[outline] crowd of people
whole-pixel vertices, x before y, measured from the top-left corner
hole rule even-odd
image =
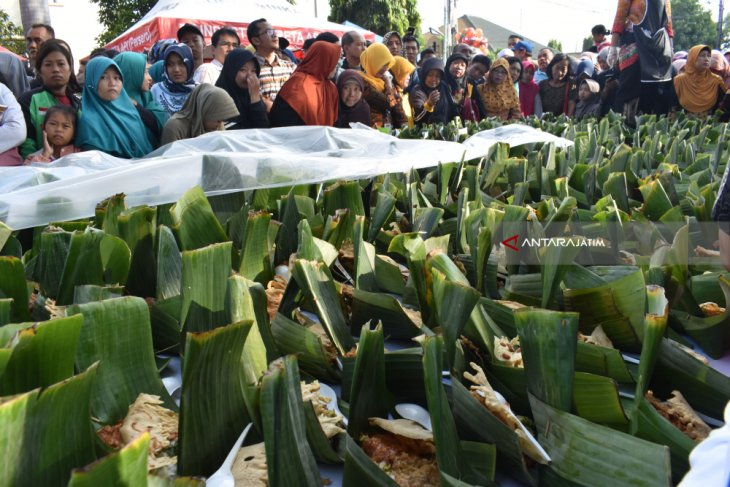
[[[594,44],[590,50],[574,56],[544,48],[534,53],[531,42],[511,35],[508,48],[490,58],[466,44],[457,44],[443,61],[432,48],[422,49],[413,33],[387,32],[382,42],[368,43],[359,31],[346,32],[341,39],[327,31],[305,42],[303,59],[297,59],[267,19],[253,20],[247,27],[248,48],[244,48],[236,30],[225,26],[211,35],[213,59],[204,63],[204,36],[197,26],[185,24],[177,32],[177,38],[158,41],[146,54],[99,49],[82,61],[76,74],[70,45],[55,37],[52,26],[36,24],[26,34],[29,67],[13,54],[0,52],[0,166],[53,161],[69,153],[96,149],[121,158],[141,158],[163,144],[218,130],[314,125],[348,128],[354,122],[386,131],[421,124],[444,123],[457,118],[476,121],[489,117],[512,120],[545,114],[600,118],[611,110],[625,114],[630,122],[638,112],[668,113],[679,108],[700,117],[725,108],[730,80],[730,56],[699,44],[686,52],[671,53],[671,16],[664,1],[639,2],[645,11],[638,10],[627,0],[618,10],[612,34],[601,24],[592,29]],[[662,42],[658,49],[644,44]]]

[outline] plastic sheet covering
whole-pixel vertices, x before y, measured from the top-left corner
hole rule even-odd
[[[374,130],[358,130],[317,127],[296,127],[219,132],[173,143],[159,149],[143,159],[131,160],[119,159],[97,151],[72,154],[50,164],[36,164],[32,166],[0,168],[0,219],[15,230],[93,216],[96,204],[113,194],[125,193],[128,206],[165,204],[176,201],[187,189],[199,184],[209,196],[259,188],[313,183],[341,179],[360,179],[387,173],[405,172],[413,168],[433,167],[440,162],[459,162],[468,149],[469,158],[485,156],[489,145],[501,140],[513,144],[543,141],[548,134],[528,127],[513,125],[496,129],[502,135],[488,136],[486,131],[471,138],[464,143],[423,140],[401,140]]]
[[[470,137],[462,144],[466,151],[466,159],[468,160],[480,157],[487,153],[490,147],[498,142],[507,143],[510,147],[514,147],[526,144],[539,143],[553,143],[558,147],[566,147],[574,145],[572,141],[542,131],[526,125],[512,124],[480,132]]]

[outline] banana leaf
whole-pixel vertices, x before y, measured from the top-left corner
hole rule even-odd
[[[572,288],[564,290],[565,304],[568,310],[580,312],[580,329],[583,333],[590,334],[596,326],[601,325],[605,332],[617,348],[631,352],[640,352],[640,341],[643,337],[643,316],[646,298],[644,277],[641,269],[617,268],[613,274],[605,268],[593,268],[594,272],[598,271],[600,276],[607,280],[606,284],[588,288]]]
[[[335,217],[341,215],[338,225],[342,230],[334,241],[330,241],[336,248],[340,248],[343,241],[347,239],[353,240],[352,230],[356,217],[365,214],[360,185],[355,181],[339,181],[324,190],[323,206],[322,209],[324,215]],[[341,212],[342,209],[346,209],[348,212]],[[329,240],[325,237],[322,238]]]
[[[619,397],[617,385],[612,378],[581,372],[576,372],[573,381],[573,404],[576,415],[594,423],[606,425],[625,432],[629,423]]]
[[[170,210],[174,224],[172,228],[176,233],[181,250],[188,251],[205,247],[209,245],[228,241],[228,237],[214,213],[202,189],[198,186],[186,191],[183,195]]]
[[[10,238],[12,234],[12,229],[2,222],[0,222],[0,250],[2,250]]]
[[[0,328],[7,324],[12,320],[10,319],[13,300],[12,298],[0,298]]]
[[[522,483],[533,486],[537,484],[537,480],[527,467],[516,433],[493,415],[475,399],[461,382],[453,381],[452,388],[454,417],[460,432],[464,433],[467,437],[494,444],[497,450],[497,461],[499,465],[506,467],[506,472]]]
[[[241,362],[245,342],[252,326],[251,322],[239,322],[204,332],[187,334],[182,375],[182,392],[180,406],[178,457],[178,472],[183,475],[196,475],[209,476],[220,467],[230,448],[249,420],[242,385],[242,372]]]
[[[485,485],[491,483],[494,479],[496,456],[496,449],[491,445],[460,440],[455,419],[447,398],[445,389],[442,383],[442,371],[443,343],[440,337],[425,337],[422,343],[424,351],[423,359],[424,377],[429,415],[430,414],[437,459],[440,472],[445,473],[459,480],[476,485]]]
[[[282,355],[296,354],[302,371],[311,376],[326,382],[338,380],[339,373],[334,362],[327,352],[320,336],[286,317],[278,312],[271,324],[271,331],[277,348]]]
[[[13,300],[10,306],[10,321],[17,322],[30,321],[30,314],[28,310],[28,302],[29,298],[28,293],[23,266],[20,260],[15,257],[0,256],[0,298],[9,298]]]
[[[553,311],[527,308],[515,311],[515,321],[519,336],[528,384],[528,390],[552,406],[564,411],[570,411],[573,393],[572,379],[574,375],[578,321],[579,317],[577,313]]]
[[[105,286],[85,285],[75,286],[73,302],[75,304],[84,304],[90,302],[120,297],[124,294],[124,287],[116,286]]]
[[[74,469],[67,487],[93,487],[102,485],[110,487],[143,487],[147,485],[147,461],[150,438],[149,433],[144,433],[120,450],[109,455],[81,469]]]
[[[156,208],[141,206],[132,209],[123,211],[118,217],[119,233],[114,235],[123,239],[131,251],[130,271],[126,284],[129,294],[145,297],[156,296],[156,280],[154,247],[156,236]]]
[[[189,251],[184,251],[182,255],[182,297],[181,322],[185,332],[195,332],[208,331],[216,327],[225,325],[230,323],[230,314],[226,308],[226,302],[228,279],[231,273],[231,242],[225,242]]]
[[[8,399],[0,405],[0,456],[4,459],[0,464],[0,485],[27,486],[66,486],[73,468],[84,466],[95,459],[94,435],[89,418],[91,414],[89,407],[93,385],[96,377],[97,365],[93,364],[84,372],[42,390],[37,389]]]
[[[425,267],[426,253],[426,247],[424,241],[416,234],[410,233],[408,234],[400,234],[394,237],[389,245],[388,252],[398,253],[406,259],[410,273],[411,282],[415,288],[419,306],[424,323],[428,326],[432,326],[434,315],[433,311],[428,304],[428,293]]]
[[[181,339],[181,331],[180,316],[182,297],[179,295],[166,299],[155,301],[150,308],[150,313],[151,327],[154,347],[156,352],[165,351],[174,352],[179,350]]]
[[[241,252],[241,263],[239,271],[241,275],[253,281],[266,285],[273,276],[273,271],[271,259],[271,247],[269,244],[269,229],[272,215],[267,212],[250,212],[247,218],[242,237],[243,242]]]
[[[343,485],[354,487],[370,487],[375,485],[385,487],[399,487],[392,478],[375,464],[371,458],[367,456],[352,437],[348,435],[346,438],[346,455],[343,476]]]
[[[84,232],[75,231],[71,237],[68,254],[61,277],[58,291],[57,304],[62,305],[71,304],[73,300],[74,288],[79,285],[89,284],[102,286],[105,284],[124,285],[128,276],[131,254],[129,248],[122,239],[88,227]]]
[[[530,394],[530,401],[540,441],[552,459],[549,469],[556,475],[558,482],[549,485],[572,485],[595,486],[617,485],[652,486],[671,485],[671,470],[668,448],[593,423],[563,411],[551,407]]]
[[[350,436],[357,439],[368,427],[368,417],[386,417],[388,412],[392,410],[394,404],[392,396],[386,385],[386,374],[384,356],[384,340],[382,327],[379,325],[372,331],[363,325],[354,366],[349,397],[350,407],[347,431]]]
[[[577,344],[576,355],[576,371],[584,372],[609,377],[621,383],[633,383],[634,379],[625,363],[621,354],[618,350],[601,346],[585,343],[580,340]]]
[[[455,350],[456,342],[480,297],[479,292],[467,284],[449,280],[444,274],[432,268],[428,272],[432,280],[432,291],[439,323],[442,331],[449,366],[453,367],[455,363]]]
[[[83,321],[82,315],[74,315],[67,318],[61,318],[36,324],[20,331],[9,345],[12,351],[9,359],[0,375],[0,396],[7,396],[29,391],[39,387],[44,388],[71,377],[74,372],[74,362],[77,343]]]
[[[296,358],[290,355],[271,363],[269,371],[261,381],[261,406],[268,472],[268,484],[273,487],[306,486],[318,486],[322,484],[315,458],[307,442],[303,404],[300,385],[300,378]]]
[[[650,387],[658,397],[668,397],[673,390],[680,390],[692,407],[699,412],[714,418],[722,418],[724,409],[730,398],[730,378],[696,359],[686,352],[674,341],[665,338],[661,341],[658,361],[651,379]]]
[[[293,187],[286,199],[282,201],[282,207],[279,212],[279,219],[282,224],[277,235],[275,250],[275,258],[274,263],[288,262],[290,255],[297,251],[298,243],[298,225],[301,219],[313,220],[315,214],[314,205],[314,200],[306,196],[298,195],[294,193]]]
[[[309,260],[318,260],[323,262],[329,267],[338,258],[338,250],[331,244],[323,240],[317,238],[312,235],[312,231],[307,220],[301,220],[298,225],[298,245],[296,249],[296,253],[298,258]]]
[[[714,359],[719,359],[724,355],[730,345],[730,306],[725,305],[725,309],[721,314],[714,316],[702,318],[697,317],[682,311],[670,311],[671,320],[678,323],[685,332],[699,344],[707,355]],[[725,303],[730,303],[730,280],[721,274],[718,278],[722,292],[724,296]]]
[[[168,227],[162,225],[158,228],[157,237],[157,289],[156,294],[157,300],[164,300],[180,295],[181,290],[182,268],[182,258],[178,247],[172,232]]]
[[[423,333],[432,334],[430,330],[423,325],[420,315],[417,311],[407,309],[394,297],[388,294],[382,293],[369,292],[355,288],[353,292],[351,323],[353,334],[359,331],[363,325],[371,320],[380,321],[383,327],[384,334],[391,339],[400,340],[407,340],[415,337]]]
[[[371,219],[367,235],[367,241],[373,243],[378,233],[392,217],[395,209],[396,199],[393,195],[384,190],[382,190],[377,192],[377,197],[375,207],[371,214]]]
[[[156,368],[152,342],[148,306],[143,299],[135,297],[124,297],[103,301],[71,306],[66,309],[67,317],[79,313],[83,314],[84,320],[76,351],[76,365],[78,369],[85,369],[95,362],[100,362],[92,394],[91,405],[92,415],[103,424],[112,424],[124,418],[130,406],[141,392],[159,396],[167,408],[177,410],[175,404],[165,389]]]
[[[402,295],[405,291],[405,279],[398,264],[388,256],[376,254],[374,262],[375,277],[379,290],[390,293]]]
[[[250,418],[258,418],[258,383],[260,378],[267,370],[269,361],[273,361],[278,356],[269,324],[266,309],[266,296],[263,287],[258,283],[249,280],[241,276],[235,275],[229,278],[229,286],[231,309],[231,322],[250,321],[254,323],[246,339],[242,357],[242,386]]]
[[[576,244],[575,246],[548,246],[541,260],[542,297],[541,308],[547,308],[552,303],[559,289],[565,275],[574,264],[574,260],[582,250],[578,245],[581,239],[579,238],[571,238],[570,241]]]
[[[303,410],[305,421],[306,431],[308,442],[317,461],[322,463],[331,464],[342,464],[344,459],[345,438],[346,434],[341,433],[335,436],[330,441],[327,437],[319,421],[313,406],[310,402],[305,401],[303,405]]]
[[[354,347],[355,343],[350,333],[335,285],[327,266],[321,262],[298,259],[294,263],[293,277],[306,296],[313,304],[324,328],[340,355],[344,355]]]
[[[355,267],[355,273],[354,277],[356,290],[360,290],[373,292],[378,291],[378,287],[375,275],[375,257],[376,253],[374,245],[364,240],[365,220],[365,216],[358,216],[355,220],[353,234],[353,240]]]
[[[55,227],[47,227],[40,235],[39,241],[37,245],[38,251],[38,256],[36,277],[38,280],[41,293],[50,298],[56,300],[62,275],[68,253],[72,234]]]

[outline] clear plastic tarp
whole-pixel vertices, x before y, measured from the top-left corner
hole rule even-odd
[[[426,140],[402,140],[371,129],[352,130],[321,127],[296,127],[219,132],[169,144],[141,159],[131,160],[119,159],[97,151],[69,155],[53,163],[19,167],[0,167],[0,219],[14,229],[30,228],[56,221],[66,221],[94,216],[95,204],[114,194],[125,193],[128,206],[163,204],[175,201],[189,188],[199,184],[209,196],[260,188],[314,183],[340,179],[360,179],[388,173],[405,172],[413,168],[433,167],[442,162],[458,162],[466,155],[467,159],[482,157],[495,142],[506,142],[512,145],[539,142],[554,142],[560,145],[571,143],[527,126],[511,125],[477,134],[463,143]]]

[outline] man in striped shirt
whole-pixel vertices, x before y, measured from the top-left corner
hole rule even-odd
[[[260,65],[260,73],[259,78],[260,82],[262,99],[268,112],[271,108],[278,92],[294,71],[296,64],[278,55],[277,50],[279,46],[278,36],[270,23],[263,18],[251,22],[247,29],[247,36],[250,43],[256,48],[255,54]]]

